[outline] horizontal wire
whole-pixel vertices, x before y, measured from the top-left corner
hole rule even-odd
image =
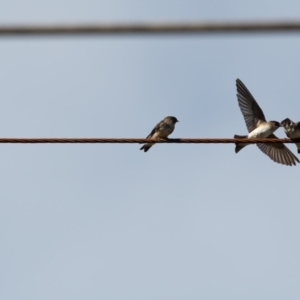
[[[0,143],[140,143],[138,144],[147,143],[210,143],[208,144],[216,143],[246,143],[252,144],[259,143],[279,143],[277,142],[286,143],[291,143],[300,142],[300,139],[296,139],[292,140],[286,138],[282,139],[267,138],[263,139],[245,139],[223,138],[188,138],[178,139],[174,138],[165,140],[161,139],[157,140],[158,139],[132,138],[0,138]]]
[[[295,20],[293,21],[269,21],[227,22],[202,22],[198,21],[192,22],[154,22],[132,23],[103,23],[81,24],[44,24],[28,25],[24,24],[14,25],[0,25],[0,36],[29,35],[77,35],[96,34],[100,35],[109,34],[188,34],[223,33],[258,33],[275,32],[300,31],[300,20]]]

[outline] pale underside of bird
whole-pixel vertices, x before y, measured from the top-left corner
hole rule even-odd
[[[273,133],[282,125],[276,121],[266,121],[264,114],[262,110],[250,92],[240,79],[236,79],[237,94],[237,98],[239,106],[244,117],[245,121],[249,134],[244,136],[235,135],[234,138],[250,139],[253,138],[277,138]],[[278,142],[279,143],[257,143],[258,148],[264,153],[269,156],[272,160],[278,163],[291,166],[296,164],[296,162],[300,162],[296,156],[282,143]],[[243,148],[250,144],[244,143],[236,143],[235,153],[237,153]]]
[[[176,117],[171,116],[167,116],[169,117],[166,117],[155,126],[151,132],[146,138],[161,139],[167,139],[170,134],[174,131],[176,122],[179,122]],[[148,143],[143,145],[140,149],[140,150],[144,150],[144,152],[146,152],[155,144],[153,143]]]
[[[294,122],[288,118],[287,118],[281,122],[282,127],[283,127],[286,134],[290,139],[299,139],[300,137],[300,122],[294,123],[296,122]],[[300,142],[296,143],[295,144],[297,148],[297,152],[300,153]]]

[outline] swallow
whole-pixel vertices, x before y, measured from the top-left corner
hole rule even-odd
[[[167,139],[170,134],[174,131],[176,122],[179,122],[176,117],[171,116],[167,116],[169,117],[166,117],[155,126],[151,132],[146,138],[161,139]],[[140,149],[140,150],[144,150],[144,152],[146,152],[152,147],[154,143],[146,143],[148,144],[144,144]]]
[[[290,139],[295,139],[300,138],[300,122],[295,123],[291,120],[288,118],[287,118],[281,122],[282,127],[283,127],[286,134]],[[300,143],[295,143],[297,147],[297,151],[299,155],[300,152]]]
[[[246,139],[257,138],[277,138],[273,133],[282,125],[276,121],[266,121],[264,114],[262,110],[252,95],[240,79],[236,79],[237,94],[237,98],[239,106],[244,117],[245,121],[249,134],[244,136],[236,135],[235,134],[234,138]],[[265,154],[269,156],[272,160],[278,163],[291,166],[296,165],[296,161],[299,163],[298,159],[283,143],[279,142],[277,143],[268,144],[266,143],[257,143],[258,148]],[[236,143],[235,153],[237,153],[243,148],[250,144],[244,143]]]

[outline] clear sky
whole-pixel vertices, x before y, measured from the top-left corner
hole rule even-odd
[[[139,144],[31,145],[2,145],[0,160],[0,299],[16,300],[105,299],[111,300],[220,299],[226,300],[255,299],[300,299],[299,179],[300,167],[288,167],[274,163],[255,146],[249,146],[238,154],[234,153],[234,145],[155,145],[147,154],[139,150]],[[235,79],[240,78],[254,95],[268,119],[280,121],[287,117],[300,122],[299,80],[300,76],[300,34],[288,34],[179,36],[52,37],[0,38],[0,80],[1,86],[0,137],[146,137],[155,125],[166,116],[173,115],[180,119],[171,137],[231,137],[235,134],[246,134],[247,130],[236,99]],[[0,24],[70,22],[193,20],[252,20],[295,19],[299,17],[300,1],[253,0],[249,1],[94,1],[58,0],[44,1],[2,0],[0,4]],[[284,137],[283,129],[278,129],[277,136]],[[296,146],[288,145],[295,154]]]

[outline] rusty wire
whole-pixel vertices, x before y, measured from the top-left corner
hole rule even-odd
[[[223,138],[188,138],[178,139],[174,138],[165,140],[161,140],[140,138],[0,138],[0,143],[140,143],[138,144],[147,143],[185,143],[183,144],[190,143],[206,143],[210,144],[215,143],[220,143],[224,144],[231,143],[237,143],[235,142],[252,144],[259,143],[279,143],[277,142],[286,143],[291,143],[300,142],[300,140],[291,140],[286,138],[282,139],[267,138],[265,139],[245,139]]]
[[[125,23],[104,23],[82,24],[62,24],[12,25],[0,25],[0,36],[49,35],[89,35],[126,34],[196,34],[219,33],[256,33],[279,32],[291,32],[300,31],[300,20],[296,20],[294,21],[273,21],[267,22],[263,21],[249,22],[202,22],[198,21],[192,22],[161,22]]]

